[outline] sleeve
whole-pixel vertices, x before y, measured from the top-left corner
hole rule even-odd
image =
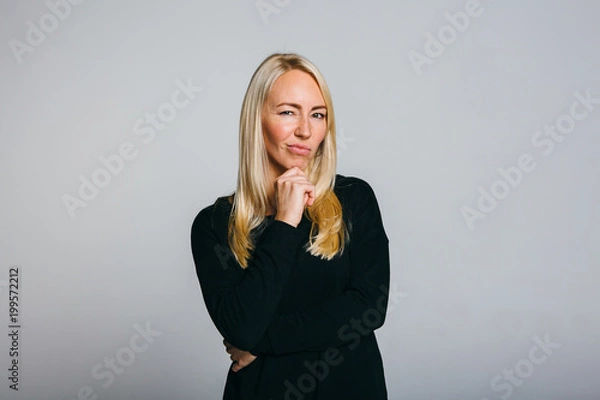
[[[356,194],[360,199],[352,213],[352,233],[349,247],[350,269],[349,282],[342,293],[315,307],[290,313],[277,314],[271,322],[266,334],[258,344],[250,350],[252,354],[282,354],[303,351],[322,351],[332,346],[341,346],[346,345],[355,346],[361,335],[367,335],[383,325],[388,304],[390,267],[389,254],[389,241],[384,229],[383,223],[376,197],[371,187],[360,179],[361,194]]]
[[[235,259],[226,243],[221,243],[211,222],[210,212],[201,211],[193,222],[191,232],[191,247],[197,274],[206,306],[210,317],[223,338],[239,349],[249,349],[256,345],[264,334],[275,314],[282,292],[283,285],[289,278],[296,258],[295,255],[303,238],[300,230],[282,221],[274,220],[264,230],[260,239],[256,244],[253,254],[246,269],[242,269]]]

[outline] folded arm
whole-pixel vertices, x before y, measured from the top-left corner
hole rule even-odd
[[[219,239],[213,226],[211,217],[212,209],[206,209],[197,216],[192,226],[191,235],[191,244],[193,257],[204,300],[211,319],[225,340],[237,348],[245,350],[255,347],[265,333],[274,316],[282,294],[282,289],[291,274],[296,253],[303,238],[298,229],[282,221],[275,220],[264,230],[261,240],[257,243],[248,267],[244,270],[236,262],[223,238]]]
[[[276,314],[260,342],[250,350],[254,354],[282,354],[301,351],[322,351],[332,346],[348,345],[353,349],[360,337],[369,334],[383,325],[388,305],[390,268],[389,253],[389,241],[385,232],[378,204],[374,193],[368,184],[364,183],[362,189],[362,200],[352,212],[351,218],[353,227],[349,248],[350,268],[350,276],[348,284],[343,292],[317,306],[294,312]]]

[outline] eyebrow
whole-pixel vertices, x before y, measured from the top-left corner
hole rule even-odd
[[[294,103],[293,103],[284,102],[277,105],[276,106],[276,107],[285,106],[289,106],[299,109],[303,108],[298,104]],[[310,110],[322,109],[326,109],[326,106],[324,105],[317,105],[319,106],[315,106]]]

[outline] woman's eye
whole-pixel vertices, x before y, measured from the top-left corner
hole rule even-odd
[[[320,119],[321,119],[325,118],[325,114],[321,113],[317,113],[313,114],[313,117]]]
[[[286,110],[287,111],[283,111],[279,114],[282,115],[292,115],[292,111]]]

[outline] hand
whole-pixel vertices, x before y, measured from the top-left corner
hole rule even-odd
[[[308,179],[304,172],[299,167],[293,167],[278,177],[275,181],[276,214],[275,219],[285,222],[295,227],[297,227],[301,220],[305,205],[311,206],[314,202],[316,198],[316,191],[315,187]]]
[[[249,352],[238,349],[230,344],[225,340],[223,340],[223,344],[225,345],[227,353],[230,353],[230,358],[233,362],[232,368],[233,372],[237,372],[252,363],[257,357],[253,355]]]

